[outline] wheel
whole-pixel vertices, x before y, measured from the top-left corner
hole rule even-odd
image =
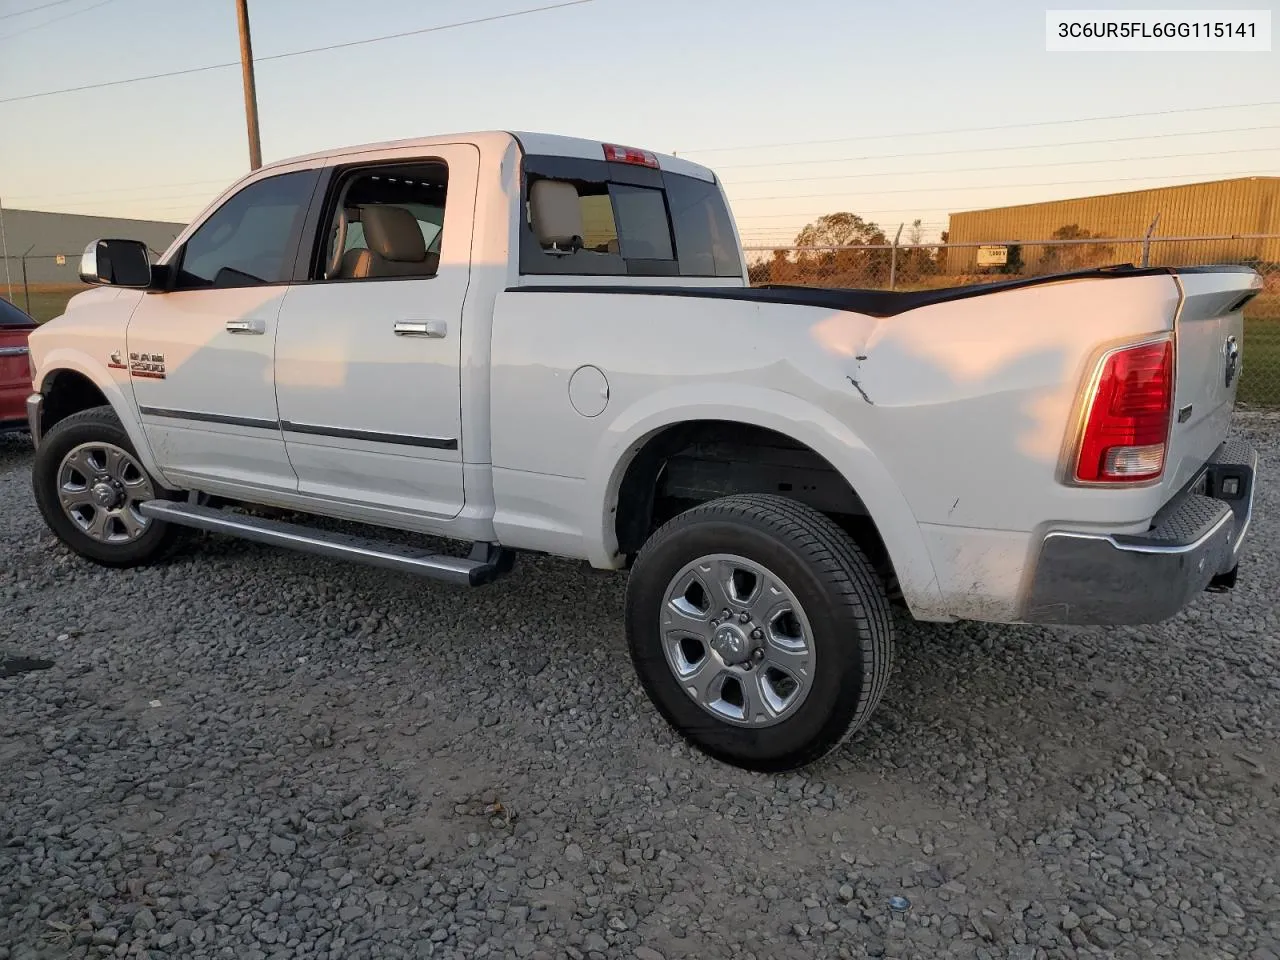
[[[32,473],[33,490],[42,517],[55,534],[76,553],[105,566],[126,567],[147,563],[164,555],[177,543],[180,529],[142,515],[137,506],[166,493],[143,468],[129,438],[110,406],[84,410],[57,423],[43,438],[35,454]]]
[[[653,535],[634,562],[626,596],[626,627],[632,661],[649,698],[668,721],[697,748],[724,762],[757,771],[782,771],[806,765],[826,755],[866,722],[883,694],[891,671],[894,634],[886,588],[854,541],[826,516],[796,501],[772,495],[739,495],[708,502],[675,517]]]

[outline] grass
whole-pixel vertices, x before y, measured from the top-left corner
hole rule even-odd
[[[1252,407],[1280,408],[1280,293],[1263,293],[1247,305],[1243,351],[1243,370],[1237,396],[1242,404]],[[30,313],[38,322],[43,323],[61,314],[72,295],[90,288],[78,284],[68,286],[37,286],[30,289]],[[26,299],[21,288],[15,287],[13,300],[19,307],[26,308]],[[0,288],[0,296],[6,295]]]
[[[1246,308],[1245,332],[1242,352],[1243,368],[1237,395],[1238,401],[1251,407],[1280,407],[1280,309],[1268,314],[1250,316],[1251,310]]]
[[[67,301],[76,294],[89,289],[87,285],[76,284],[72,285],[32,285],[26,295],[20,286],[14,285],[12,298],[6,289],[0,284],[0,298],[10,300],[17,306],[26,311],[39,323],[47,322],[64,312]]]

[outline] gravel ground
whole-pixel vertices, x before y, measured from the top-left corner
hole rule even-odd
[[[1239,422],[1263,455],[1264,483],[1239,587],[1157,627],[1115,630],[903,625],[899,666],[886,701],[869,727],[832,761],[797,776],[754,776],[692,754],[654,714],[632,676],[621,632],[622,580],[560,561],[522,560],[518,577],[472,592],[211,538],[159,568],[110,573],[75,559],[48,536],[31,502],[25,437],[0,443],[1,648],[53,666],[0,679],[0,957],[381,958],[973,957],[1015,960],[1083,956],[1276,959],[1280,954],[1280,493],[1280,420]]]

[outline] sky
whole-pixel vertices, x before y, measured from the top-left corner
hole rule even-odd
[[[294,51],[527,10],[565,0],[249,0],[264,162],[349,144],[482,129],[523,129],[588,137],[687,156],[720,172],[746,244],[783,243],[820,214],[846,209],[879,223],[891,237],[899,224],[921,219],[926,240],[945,228],[947,212],[1227,177],[1280,174],[1280,53],[1046,53],[1044,5],[1014,0],[976,4],[947,0],[593,0],[499,20],[282,59],[260,59]],[[0,0],[0,203],[12,207],[187,222],[249,165],[234,0]],[[26,95],[215,64],[232,65],[193,74],[27,99]],[[1246,3],[1164,2],[1160,8],[1238,9]]]

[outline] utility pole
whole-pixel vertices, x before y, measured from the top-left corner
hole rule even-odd
[[[238,19],[246,118],[251,169],[258,169],[261,165],[261,151],[257,107],[256,89],[247,4],[247,0],[236,0]]]

